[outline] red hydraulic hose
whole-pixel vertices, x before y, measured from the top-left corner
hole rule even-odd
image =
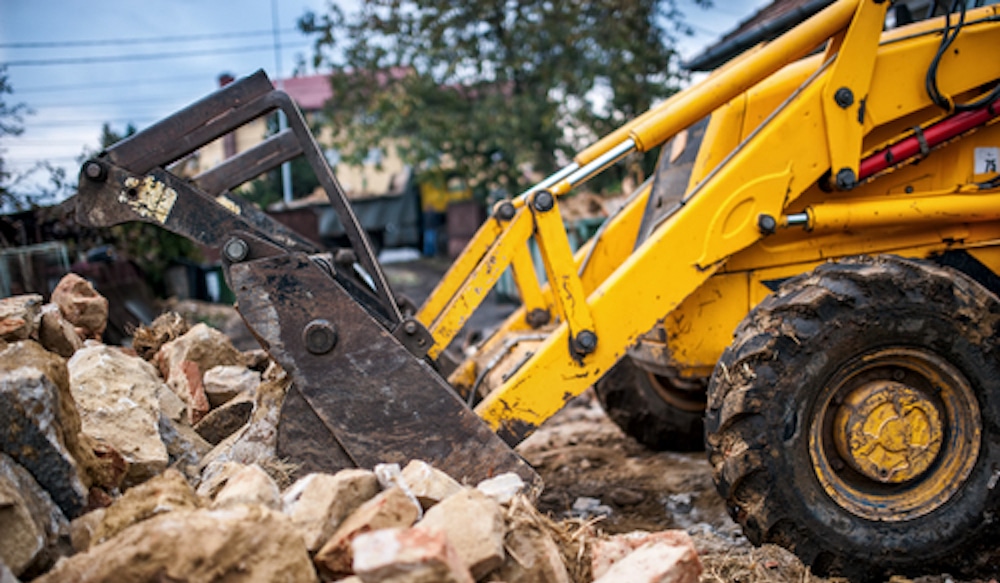
[[[953,115],[925,128],[914,128],[914,134],[861,160],[859,168],[859,180],[863,180],[890,167],[903,163],[917,156],[925,156],[932,148],[974,128],[983,125],[1000,114],[1000,99],[977,109],[963,112]]]

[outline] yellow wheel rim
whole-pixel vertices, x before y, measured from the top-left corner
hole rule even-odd
[[[962,373],[943,359],[927,351],[908,348],[888,348],[870,353],[849,363],[840,369],[822,390],[809,424],[809,447],[815,473],[824,490],[839,505],[855,515],[872,520],[901,521],[924,515],[941,506],[959,490],[974,466],[979,452],[981,433],[981,419],[975,394]]]

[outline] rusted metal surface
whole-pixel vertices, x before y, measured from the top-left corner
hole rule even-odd
[[[284,407],[280,423],[284,436],[279,454],[295,462],[303,460],[330,472],[345,461],[335,455],[329,460],[318,454],[335,441],[355,465],[368,468],[380,463],[424,459],[461,481],[472,483],[503,472],[514,471],[537,489],[541,482],[534,470],[496,436],[458,397],[442,378],[422,360],[414,357],[391,333],[374,321],[326,271],[304,254],[289,254],[230,265],[230,275],[241,315],[275,361],[293,376],[298,393]],[[315,346],[311,344],[310,330],[335,330],[337,336],[331,347],[324,333]],[[304,408],[312,410],[313,416],[302,414]]]

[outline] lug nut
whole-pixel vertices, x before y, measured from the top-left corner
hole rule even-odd
[[[309,322],[305,327],[303,333],[304,344],[309,352],[315,355],[321,355],[326,353],[333,349],[337,341],[337,334],[334,325],[326,320],[320,319]]]
[[[243,261],[248,256],[250,249],[246,241],[237,237],[233,237],[226,242],[223,248],[223,253],[228,260],[235,263]]]

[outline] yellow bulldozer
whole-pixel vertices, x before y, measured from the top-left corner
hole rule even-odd
[[[264,348],[295,380],[282,407],[278,451],[308,471],[424,458],[463,481],[516,471],[535,492],[542,486],[537,475],[511,448],[591,385],[612,418],[636,439],[655,448],[707,449],[718,490],[751,542],[785,545],[818,573],[861,578],[939,570],[996,577],[1000,566],[1000,251],[1000,7],[954,8],[949,14],[885,32],[886,0],[839,0],[779,38],[750,51],[579,153],[571,164],[521,194],[499,203],[422,307],[410,310],[394,295],[339,185],[293,103],[260,72],[228,86],[87,161],[81,169],[77,220],[96,226],[142,219],[218,248],[241,314]],[[232,188],[299,154],[306,156],[346,228],[352,247],[329,252],[276,223],[232,193]],[[559,212],[560,198],[630,153],[661,150],[655,175],[574,254]],[[290,127],[258,146],[190,180],[173,174],[170,164],[212,140],[278,108],[287,113]],[[512,270],[522,306],[463,362],[449,362],[446,348],[506,270]],[[537,269],[529,245],[532,239],[542,260]]]

